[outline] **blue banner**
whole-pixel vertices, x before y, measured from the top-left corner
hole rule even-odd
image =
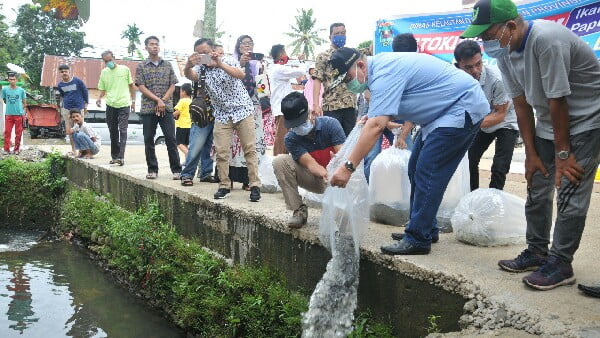
[[[447,13],[429,14],[414,16],[401,16],[378,20],[374,40],[374,47],[375,53],[392,51],[391,43],[395,35],[408,32],[413,33],[419,45],[419,51],[433,55],[449,62],[453,62],[453,52],[455,47],[461,40],[459,36],[471,22],[472,10],[468,9],[455,12]],[[517,5],[518,12],[527,20],[542,19],[554,21],[564,25],[590,45],[600,60],[600,0],[570,0],[556,1],[542,0],[525,2]],[[484,59],[489,64],[495,64],[495,59],[488,58],[484,53]]]

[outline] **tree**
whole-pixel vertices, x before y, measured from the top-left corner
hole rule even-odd
[[[44,55],[46,54],[55,55],[79,56],[82,49],[91,46],[84,42],[85,33],[78,30],[82,27],[78,21],[56,19],[52,10],[45,12],[38,6],[26,4],[19,7],[15,23],[17,30],[17,34],[23,43],[23,65],[32,81],[33,88],[39,88]]]
[[[294,39],[292,43],[288,46],[293,46],[292,55],[304,54],[309,59],[313,57],[315,47],[326,42],[326,40],[319,37],[319,32],[326,30],[324,29],[315,29],[316,19],[312,18],[313,13],[313,9],[300,9],[295,17],[296,22],[295,26],[289,25],[293,32],[285,33],[288,36]]]
[[[370,48],[370,47],[373,42],[373,40],[367,40],[362,42],[358,45],[358,49],[363,49],[368,48],[366,49]]]
[[[141,42],[139,38],[144,32],[140,30],[140,29],[134,22],[132,26],[128,24],[126,29],[122,32],[121,37],[122,39],[126,39],[129,41],[128,50],[129,55],[132,56],[137,48],[137,44],[140,44]]]
[[[6,18],[4,15],[0,14],[0,74],[5,75],[9,69],[6,66],[7,63],[11,63],[19,65],[22,63],[22,56],[23,58],[22,49],[23,47],[21,42],[17,36],[10,34],[8,24],[5,22]],[[0,11],[2,8],[2,4],[0,4]]]
[[[208,38],[214,41],[217,37],[216,14],[216,0],[205,0],[204,24],[203,31],[203,37]]]

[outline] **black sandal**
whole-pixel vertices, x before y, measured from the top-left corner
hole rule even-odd
[[[181,178],[181,185],[184,186],[193,186],[193,179],[189,177],[183,177],[185,178]]]

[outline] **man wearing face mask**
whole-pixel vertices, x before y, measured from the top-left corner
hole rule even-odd
[[[461,36],[465,38],[481,37],[484,44],[484,50],[488,55],[497,59],[506,89],[513,102],[525,148],[525,176],[527,181],[528,195],[525,210],[527,229],[526,236],[528,247],[514,259],[498,261],[499,267],[511,272],[535,271],[522,279],[525,284],[538,290],[547,290],[563,285],[575,283],[575,279],[571,263],[582,236],[593,187],[594,175],[600,161],[600,76],[600,65],[590,46],[567,28],[554,22],[543,20],[526,21],[518,14],[515,4],[509,0],[480,0],[474,7],[472,23]],[[557,190],[557,213],[552,244],[549,250],[554,191],[555,186]]]
[[[323,115],[333,117],[339,121],[347,136],[355,126],[356,122],[356,107],[357,95],[351,92],[344,86],[331,87],[332,81],[337,75],[328,63],[328,61],[333,53],[340,48],[344,47],[346,42],[346,29],[344,23],[333,23],[330,27],[330,35],[331,47],[326,51],[317,56],[315,66],[315,71],[313,75],[314,82],[313,87],[313,113],[318,116]],[[321,97],[321,85],[323,85],[322,101],[322,106],[317,105]]]
[[[479,83],[471,76],[450,64],[430,55],[418,53],[382,53],[365,59],[356,49],[342,48],[334,52],[330,60],[331,66],[340,74],[331,85],[336,86],[345,82],[348,89],[357,94],[369,88],[371,94],[368,118],[357,143],[345,164],[336,170],[330,182],[334,186],[345,187],[353,171],[373,146],[390,120],[397,119],[408,120],[421,125],[421,131],[415,140],[408,166],[408,175],[411,183],[410,218],[403,235],[398,242],[381,248],[383,253],[392,255],[405,254],[429,254],[432,242],[439,240],[436,215],[449,181],[471,144],[485,115],[491,110]]]
[[[285,127],[290,129],[285,138],[285,144],[290,153],[276,156],[273,162],[274,172],[282,190],[287,209],[294,210],[287,223],[290,228],[299,228],[306,224],[308,213],[307,206],[302,203],[302,199],[298,191],[298,186],[315,193],[322,194],[326,188],[328,179],[326,167],[333,155],[339,150],[346,139],[344,132],[338,121],[330,117],[316,117],[309,113],[307,100],[302,93],[292,92],[282,99],[281,108],[284,118]]]
[[[130,111],[135,110],[135,88],[130,70],[127,66],[117,65],[114,61],[114,57],[112,52],[108,50],[100,54],[107,67],[102,70],[99,80],[98,87],[100,94],[96,102],[97,107],[101,107],[101,99],[106,95],[106,120],[109,131],[111,143],[111,157],[110,164],[124,165],[124,155],[127,138],[127,130]]]

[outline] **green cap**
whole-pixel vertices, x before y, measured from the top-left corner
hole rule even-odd
[[[480,0],[473,6],[473,14],[471,20],[471,24],[463,33],[460,37],[463,38],[474,38],[480,35],[492,26],[493,24],[500,23],[516,18],[518,14],[516,6],[511,0]]]

